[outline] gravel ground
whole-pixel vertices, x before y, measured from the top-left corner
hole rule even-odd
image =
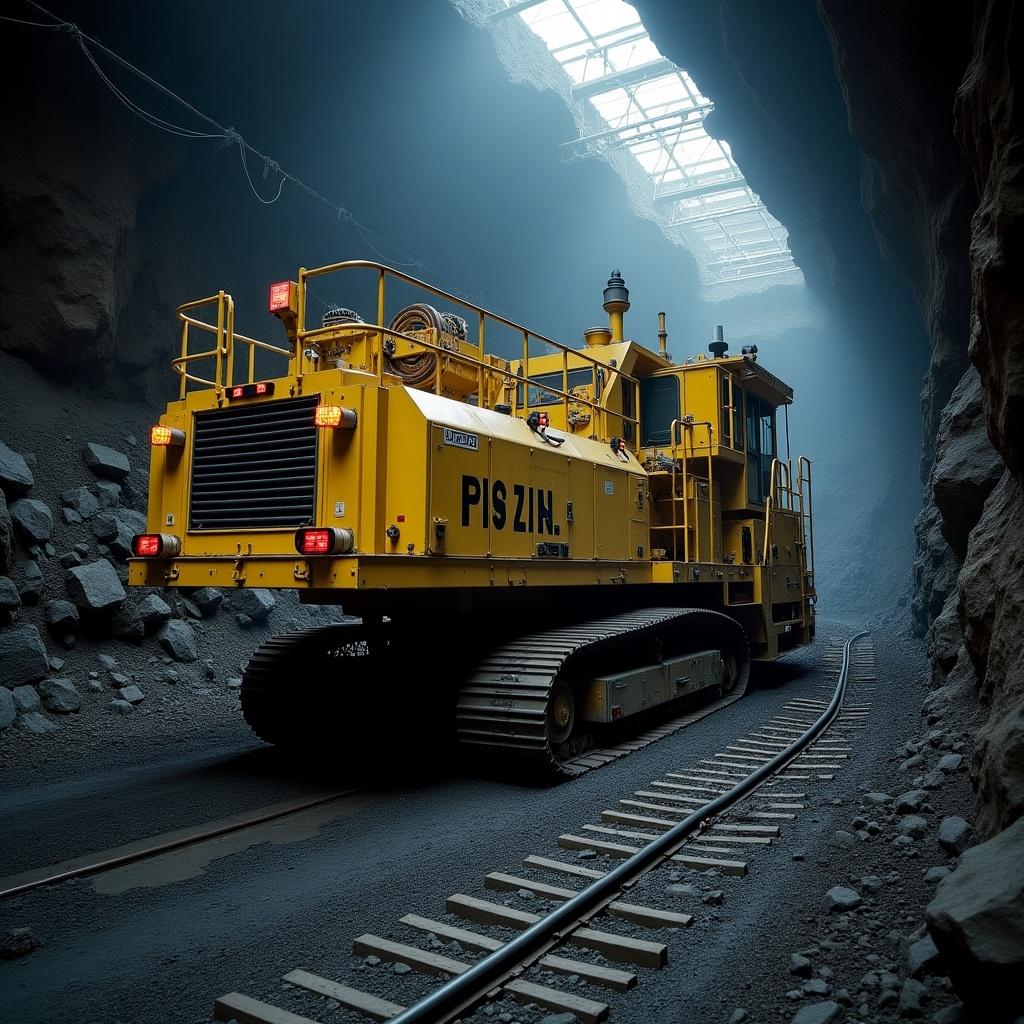
[[[359,1019],[279,981],[286,972],[301,967],[406,1004],[433,987],[432,980],[352,957],[351,940],[364,931],[423,946],[427,940],[397,923],[405,912],[445,920],[444,899],[456,890],[537,911],[544,902],[485,890],[484,874],[499,869],[522,875],[527,853],[573,860],[554,843],[559,833],[598,821],[600,811],[661,775],[711,755],[762,722],[794,695],[822,692],[821,643],[759,673],[758,686],[743,701],[629,757],[563,786],[540,788],[457,774],[394,752],[390,781],[332,818],[293,822],[267,841],[207,852],[180,880],[79,881],[11,900],[0,906],[0,928],[30,927],[43,944],[31,955],[1,965],[1,1015],[16,1022],[165,1020],[207,1022],[215,996],[234,989],[334,1024]],[[831,845],[837,830],[851,830],[865,790],[903,793],[926,766],[900,771],[897,749],[924,724],[919,708],[926,691],[920,651],[902,636],[890,635],[875,639],[880,678],[870,727],[859,735],[847,769],[807,790],[806,808],[773,845],[746,856],[751,869],[744,879],[679,872],[679,880],[724,893],[721,906],[664,892],[672,880],[667,869],[653,873],[630,899],[694,913],[695,924],[683,932],[652,932],[616,919],[602,919],[601,929],[668,942],[670,961],[663,971],[640,970],[640,987],[624,995],[556,978],[536,979],[611,1004],[613,1021],[726,1021],[742,1006],[752,1021],[789,1021],[798,1007],[826,996],[786,996],[806,983],[789,972],[791,954],[804,951],[830,991],[847,988],[853,1001],[849,1019],[895,1020],[871,989],[867,1017],[858,1012],[861,977],[893,965],[898,999],[905,971],[901,942],[919,926],[932,884],[922,878],[926,869],[949,860],[935,845],[935,823],[946,813],[962,813],[970,798],[962,771],[930,796],[927,835],[906,847],[892,846],[895,819],[879,812],[880,836],[843,850]],[[64,856],[191,821],[201,821],[323,786],[323,772],[253,746],[231,727],[188,734],[174,750],[126,751],[84,755],[78,763],[22,773],[14,790],[5,777],[5,813],[14,841],[5,845],[8,866],[47,863],[58,846]],[[823,894],[836,883],[859,887],[864,905],[851,915],[827,917]],[[537,1009],[501,1004],[477,1012],[474,1021],[501,1017],[536,1024],[547,1014]],[[939,981],[926,986],[928,1014],[953,1001]],[[819,637],[851,632],[848,627],[822,624]],[[877,893],[859,881],[870,874],[884,880]],[[963,731],[967,721],[939,723],[946,731]],[[573,949],[572,955],[600,962],[600,957]],[[90,839],[76,849],[65,836]]]

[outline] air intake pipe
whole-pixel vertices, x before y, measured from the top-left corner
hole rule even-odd
[[[724,332],[723,325],[716,325],[714,332],[714,339],[707,347],[712,354],[713,358],[723,358],[729,347],[727,342],[724,341]]]

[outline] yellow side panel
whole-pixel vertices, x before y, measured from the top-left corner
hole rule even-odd
[[[566,508],[569,497],[569,459],[563,455],[537,450],[532,453],[532,491],[535,508],[533,518],[533,551],[539,543],[568,544],[566,517]],[[570,555],[576,554],[570,548]]]
[[[355,409],[360,427],[356,430],[319,430],[318,442],[320,446],[317,524],[333,527],[345,527],[355,531],[357,550],[372,551],[374,542],[372,520],[367,520],[362,514],[365,504],[362,492],[362,465],[375,457],[372,447],[367,452],[367,432],[372,439],[373,419],[364,399],[370,392],[359,385],[321,388],[321,401],[325,404],[334,404]]]
[[[633,497],[631,490],[631,475],[620,470],[598,466],[595,477],[594,500],[596,512],[596,542],[598,558],[606,560],[627,560],[629,556],[629,546],[630,540],[627,525],[630,518],[630,510]]]
[[[489,438],[473,438],[477,447],[465,447],[453,442],[449,431],[449,442],[445,443],[445,427],[431,425],[430,493],[428,535],[428,549],[436,554],[480,556],[490,552],[491,492],[489,477]],[[443,543],[437,543],[433,524],[440,520],[445,529]]]
[[[382,552],[423,555],[428,536],[433,536],[432,526],[428,523],[427,476],[426,467],[430,466],[429,435],[428,425],[403,388],[388,389],[388,409],[386,495],[384,499],[383,518],[378,524],[378,530],[386,531],[392,524],[398,531],[398,537],[391,539],[384,534]],[[384,478],[383,467],[372,462],[366,470]]]
[[[488,550],[498,557],[529,558],[535,551],[533,537],[535,525],[536,501],[531,502],[533,451],[511,441],[496,438],[490,441],[491,453],[489,469],[490,545]]]
[[[595,475],[603,470],[592,463],[573,459],[570,464],[570,497],[573,507],[573,522],[568,525],[567,532],[571,558],[595,558],[595,510],[594,506],[595,486]]]

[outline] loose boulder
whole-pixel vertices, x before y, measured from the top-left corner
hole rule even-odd
[[[861,905],[861,898],[858,892],[851,888],[843,886],[833,886],[825,895],[826,908],[830,913],[852,911]]]
[[[87,519],[100,510],[101,506],[99,500],[88,487],[83,486],[64,491],[61,496],[62,505],[66,508],[72,510],[82,519]]]
[[[92,522],[93,531],[98,540],[106,544],[111,554],[120,559],[126,559],[132,555],[132,542],[135,536],[146,532],[146,520],[140,513],[126,509],[119,509],[115,511],[104,511],[95,516]]]
[[[96,443],[88,443],[83,450],[83,458],[86,464],[95,475],[101,478],[119,482],[127,478],[130,473],[130,463],[124,454],[106,446]]]
[[[265,589],[256,589],[242,589],[233,596],[233,606],[238,613],[248,617],[253,622],[263,622],[275,606],[276,602],[272,593]]]
[[[116,638],[124,642],[138,643],[145,637],[145,627],[141,613],[137,605],[132,601],[126,598],[110,619],[110,626],[111,634]]]
[[[0,685],[11,688],[35,682],[45,677],[49,670],[49,662],[46,650],[37,628],[33,626],[25,626],[20,628],[0,631]]]
[[[96,494],[102,508],[111,508],[116,507],[120,504],[122,495],[122,489],[119,483],[109,480],[100,479],[95,482]]]
[[[222,603],[224,596],[220,590],[212,587],[204,587],[195,591],[190,595],[190,599],[198,609],[203,617],[208,617],[213,615]]]
[[[58,637],[62,637],[72,631],[78,626],[80,619],[78,608],[72,602],[65,599],[48,601],[44,610],[45,620],[51,631]]]
[[[170,619],[172,614],[170,606],[157,594],[149,594],[139,603],[138,608],[146,632],[153,632]]]
[[[15,707],[18,713],[24,713],[40,709],[41,704],[39,694],[35,687],[31,685],[24,685],[15,688],[11,691]],[[0,690],[0,696],[6,691]]]
[[[928,824],[926,820],[920,815],[905,815],[898,823],[898,828],[900,833],[914,839],[921,839],[927,834]]]
[[[41,568],[36,560],[30,559],[24,563],[22,574],[22,580],[18,588],[20,598],[22,603],[26,605],[35,605],[39,602],[44,586],[44,580]]]
[[[910,945],[907,952],[907,964],[910,975],[915,978],[920,978],[926,975],[937,973],[937,969],[940,962],[940,955],[934,941],[929,935],[925,936]]]
[[[25,494],[34,484],[33,475],[24,458],[0,442],[0,488],[10,497],[16,497]]]
[[[996,1019],[1015,1005],[1019,1009],[1020,977],[1024,967],[1024,870],[1024,817],[990,840],[965,851],[956,870],[940,882],[934,898],[927,908],[927,925],[957,991],[980,1019]]]
[[[126,593],[116,573],[110,563],[103,558],[71,569],[67,573],[65,578],[68,594],[79,609],[84,612],[94,613],[110,611],[119,606],[126,598]]]
[[[183,662],[193,662],[198,660],[198,647],[196,634],[190,625],[180,620],[173,620],[164,624],[158,635],[158,641],[167,654],[176,661]]]
[[[41,500],[30,498],[21,498],[10,504],[9,512],[16,534],[27,546],[46,543],[52,535],[53,517],[47,505]]]
[[[49,711],[57,713],[67,713],[79,711],[81,707],[81,696],[71,681],[65,678],[52,678],[43,680],[39,685],[39,691],[44,705]]]
[[[0,576],[0,612],[7,612],[16,610],[21,604],[21,600],[16,586],[12,580],[5,576]]]
[[[44,715],[37,711],[33,711],[19,717],[16,724],[19,729],[32,734],[41,735],[53,732],[57,730],[58,726]]]
[[[837,1002],[830,1000],[825,1002],[817,1003],[805,1006],[798,1011],[792,1019],[791,1024],[834,1024],[842,1019],[843,1007]]]
[[[943,819],[940,825],[937,838],[941,848],[952,856],[959,855],[969,846],[973,836],[973,831],[969,823],[960,816],[952,816]]]
[[[924,805],[929,801],[929,793],[923,789],[915,789],[902,794],[897,797],[894,802],[894,807],[897,813],[904,814],[915,813],[921,810]]]

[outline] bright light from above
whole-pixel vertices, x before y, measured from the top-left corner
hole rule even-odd
[[[487,19],[494,28],[516,16],[540,39],[570,79],[573,106],[591,104],[605,126],[591,131],[594,119],[577,116],[582,134],[562,147],[568,161],[628,150],[654,182],[654,205],[667,232],[687,247],[696,257],[705,286],[785,274],[789,280],[801,280],[788,247],[788,231],[765,208],[733,159],[727,143],[711,138],[704,129],[703,119],[713,108],[688,74],[662,55],[649,37],[635,9],[623,0],[502,0],[504,10],[489,2]],[[458,8],[467,7],[467,0],[452,0]]]

